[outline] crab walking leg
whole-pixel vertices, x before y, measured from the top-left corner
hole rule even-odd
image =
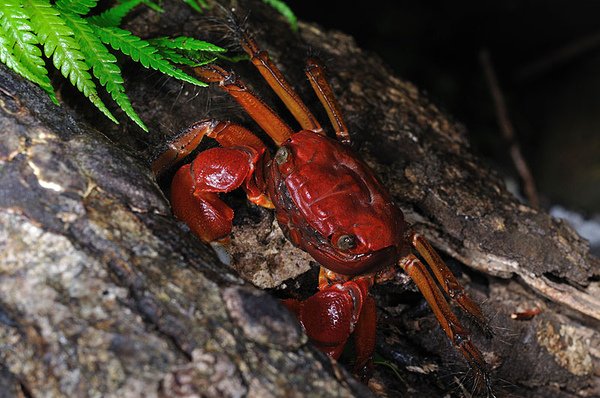
[[[324,107],[333,126],[338,140],[346,144],[350,144],[351,140],[348,133],[348,129],[344,122],[339,105],[328,82],[325,77],[323,69],[319,63],[314,59],[307,60],[306,70],[306,74],[310,82],[320,101]]]
[[[262,142],[249,131],[240,126],[226,122],[208,120],[194,124],[195,128],[187,129],[179,139],[180,145],[174,145],[167,151],[168,155],[163,155],[157,159],[158,164],[153,164],[153,169],[159,169],[174,160],[180,159],[193,150],[205,135],[215,139],[223,146],[202,151],[192,163],[182,166],[174,176],[171,187],[171,203],[174,215],[187,224],[195,235],[205,242],[209,242],[227,238],[232,228],[233,210],[220,199],[219,193],[229,192],[240,187],[244,189],[250,201],[262,206],[272,208],[273,204],[263,192],[265,188],[261,173],[264,157],[268,155]],[[182,152],[177,152],[174,148],[180,148]]]
[[[457,303],[460,307],[464,311],[475,320],[478,325],[489,335],[491,335],[491,330],[487,324],[487,321],[479,306],[470,298],[460,283],[428,241],[420,234],[412,232],[409,239],[411,244],[425,260],[430,267],[435,277],[449,297]]]
[[[215,65],[196,67],[193,71],[203,80],[210,83],[217,83],[237,101],[260,127],[274,140],[277,145],[281,145],[285,141],[292,135],[293,131],[282,119],[273,112],[273,110],[254,94],[250,92],[243,82],[236,78],[235,74],[227,71]]]
[[[353,335],[353,339],[355,344],[355,350],[356,360],[354,366],[354,373],[360,377],[364,381],[368,381],[372,375],[373,369],[372,357],[375,349],[376,339],[377,317],[376,302],[369,294],[365,298]]]
[[[411,254],[400,260],[399,265],[413,280],[433,311],[442,328],[452,342],[463,355],[475,371],[478,379],[483,379],[487,387],[490,384],[485,362],[481,353],[470,340],[469,332],[462,326],[433,279],[419,259]]]
[[[303,129],[323,133],[322,127],[286,79],[278,68],[272,61],[266,51],[261,50],[253,39],[246,33],[242,33],[242,46],[245,51],[250,57],[252,62],[269,85],[277,95],[284,103],[288,109],[299,123]]]

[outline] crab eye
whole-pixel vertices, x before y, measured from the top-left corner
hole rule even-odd
[[[289,151],[287,147],[281,146],[277,151],[274,157],[275,162],[280,165],[287,161],[287,160],[289,156]]]
[[[336,245],[339,249],[344,250],[353,249],[356,245],[356,239],[354,235],[344,234],[346,235],[341,235],[337,240]]]

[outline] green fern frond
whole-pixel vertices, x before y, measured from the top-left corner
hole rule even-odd
[[[172,49],[161,47],[157,47],[160,54],[166,59],[172,63],[177,64],[184,65],[192,67],[196,67],[208,64],[213,62],[218,58],[215,56],[208,56],[206,53],[194,54],[190,52],[183,52]]]
[[[282,0],[263,0],[263,2],[269,5],[275,9],[281,14],[285,17],[292,29],[292,30],[296,31],[298,29],[298,25],[297,18],[289,6]]]
[[[114,122],[119,124],[98,96],[96,86],[88,72],[89,68],[78,44],[73,37],[74,33],[59,15],[59,11],[46,0],[22,0],[31,17],[31,23],[38,36],[39,41],[43,44],[45,56],[52,58],[54,66],[61,71],[62,75],[66,78],[81,92],[101,111]]]
[[[172,49],[158,47],[158,51],[161,55],[164,58],[175,64],[185,65],[192,67],[199,66],[195,60],[191,59],[185,55],[184,55],[177,51]]]
[[[0,36],[0,62],[4,63],[5,65],[18,74],[34,82],[39,84],[37,76],[33,74],[22,64],[17,60],[12,52],[12,48],[8,41],[4,36]],[[53,101],[56,101],[56,97],[52,97]]]
[[[94,26],[94,30],[101,41],[131,57],[134,61],[139,62],[147,68],[152,68],[177,79],[200,86],[206,86],[206,84],[198,80],[176,68],[166,59],[159,53],[157,48],[153,46],[148,42],[134,35],[130,32],[125,30],[113,27],[104,27]]]
[[[172,63],[195,67],[207,64],[213,62],[217,59],[216,55],[226,51],[226,49],[207,42],[188,37],[177,37],[175,38],[162,37],[148,40],[151,45],[157,48],[160,54]]]
[[[154,46],[168,48],[172,49],[192,51],[221,52],[225,52],[227,50],[211,43],[189,37],[180,36],[175,38],[161,37],[149,40],[148,41]]]
[[[151,68],[177,79],[200,86],[206,86],[206,84],[176,68],[174,64],[197,66],[212,62],[218,57],[222,57],[225,49],[204,41],[186,37],[162,38],[146,41],[125,30],[118,28],[124,17],[140,3],[162,12],[159,6],[150,0],[127,0],[96,16],[84,18],[97,4],[99,0],[3,0],[0,4],[0,61],[17,73],[42,87],[50,96],[54,102],[58,104],[45,64],[44,56],[52,60],[53,65],[104,114],[114,122],[119,123],[99,97],[97,90],[97,80],[125,113],[144,130],[148,130],[133,108],[125,90],[123,77],[116,58],[105,44],[123,53],[147,68]],[[203,9],[209,5],[203,0],[190,0]]]
[[[120,68],[116,65],[116,59],[94,33],[93,28],[88,24],[86,20],[77,15],[73,14],[66,10],[58,7],[66,23],[73,31],[87,63],[92,65],[93,74],[106,89],[113,99],[129,117],[145,131],[148,131],[148,129],[133,108],[129,99],[125,93],[124,82],[122,77]]]
[[[0,60],[17,73],[39,85],[50,97],[54,103],[58,105],[58,103],[45,66],[41,51],[38,46],[39,43],[35,35],[29,22],[30,18],[17,0],[4,0],[0,5],[0,29],[1,47]]]
[[[58,0],[54,3],[56,7],[61,10],[68,10],[69,12],[81,15],[85,15],[89,13],[92,8],[96,7],[98,0]]]
[[[86,18],[87,21],[96,25],[105,27],[110,26],[116,26],[120,25],[124,17],[130,13],[133,9],[142,3],[144,3],[144,0],[128,0],[130,1],[125,1],[107,10],[96,16]]]

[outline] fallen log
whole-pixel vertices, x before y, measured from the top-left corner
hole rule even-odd
[[[171,216],[168,202],[149,170],[149,161],[166,138],[195,121],[208,117],[239,122],[259,131],[229,98],[218,91],[197,89],[141,72],[131,66],[128,83],[134,106],[152,129],[149,136],[130,125],[114,126],[77,104],[79,97],[64,97],[75,111],[54,107],[39,90],[0,67],[0,122],[3,126],[0,147],[0,244],[4,254],[0,260],[0,390],[11,396],[270,396],[367,396],[371,392],[309,345],[294,319],[270,295],[243,280],[284,295],[311,278],[299,276],[315,266],[308,257],[286,242],[269,212],[252,207],[233,195],[236,218],[230,250],[234,271],[219,261],[212,249],[196,240]],[[268,7],[257,1],[236,2],[239,15],[250,13],[248,25],[321,119],[326,120],[302,75],[308,47],[324,60],[358,150],[377,172],[416,229],[428,237],[464,275],[462,279],[490,317],[497,336],[488,341],[474,328],[474,340],[482,347],[500,395],[545,396],[592,396],[600,394],[598,380],[600,303],[598,299],[600,267],[583,240],[567,225],[518,202],[505,188],[501,178],[472,153],[463,126],[452,121],[411,84],[394,76],[378,57],[361,51],[349,36],[302,22],[297,35]],[[416,296],[396,284],[376,289],[380,311],[379,365],[370,386],[379,395],[435,396],[451,390],[461,395],[465,367],[429,313],[414,314]],[[185,34],[227,43],[226,13],[218,8],[200,17],[184,6],[167,4],[165,14],[139,13],[128,26],[145,36]],[[230,66],[271,104],[278,104],[251,67],[241,62]],[[534,307],[543,311],[528,321],[510,318]],[[412,353],[413,363],[401,364],[399,346]]]

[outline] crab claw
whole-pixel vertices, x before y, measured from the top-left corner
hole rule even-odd
[[[323,287],[319,292],[303,301],[293,299],[283,300],[284,305],[297,316],[311,342],[320,350],[336,360],[340,357],[349,338],[354,334],[356,359],[354,370],[356,374],[361,374],[362,378],[368,380],[369,364],[374,348],[376,315],[375,302],[368,294],[370,283],[361,279],[344,283],[337,283]]]

